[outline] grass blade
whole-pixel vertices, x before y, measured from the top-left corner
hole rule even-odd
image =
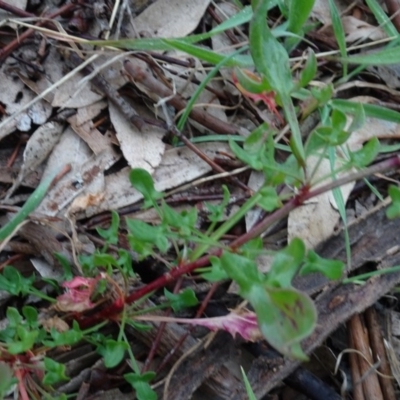
[[[54,173],[44,180],[36,189],[31,195],[20,210],[13,219],[0,229],[0,241],[4,240],[15,230],[17,226],[25,220],[38,206],[41,202],[50,186],[53,180],[57,174]]]

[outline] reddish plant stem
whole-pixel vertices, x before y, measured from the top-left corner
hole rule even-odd
[[[328,191],[369,175],[400,167],[400,156],[396,156],[379,163],[363,171],[348,175],[311,191],[306,187],[302,188],[299,194],[289,201],[281,208],[272,214],[269,215],[256,225],[248,232],[237,239],[230,243],[230,248],[234,250],[263,233],[268,226],[275,222],[280,220],[286,216],[294,209],[301,205],[307,200]],[[148,294],[165,286],[172,281],[199,268],[208,266],[210,256],[220,257],[223,253],[223,249],[217,249],[204,256],[197,260],[173,269],[152,282],[130,294],[125,300],[125,304],[130,304]],[[98,323],[111,316],[114,316],[122,310],[123,305],[114,303],[98,313],[99,314],[86,318],[82,318],[77,320],[82,328],[86,328]]]
[[[153,359],[159,345],[160,341],[165,329],[166,323],[167,322],[161,322],[158,328],[157,334],[151,347],[148,355],[144,363],[143,367],[141,371],[142,374],[148,370],[150,366],[150,364]],[[181,287],[182,281],[182,277],[180,277],[176,283],[174,289],[173,293],[176,294],[178,293]],[[171,314],[171,308],[170,308],[166,311],[165,315],[168,316]]]
[[[23,41],[29,37],[34,34],[35,30],[33,28],[29,28],[1,50],[0,53],[0,61],[4,61],[14,50],[18,48]],[[76,8],[76,4],[69,3],[63,6],[57,10],[50,14],[45,16],[46,20],[38,21],[35,26],[42,26],[48,23],[47,19],[52,19],[57,17],[62,14],[71,11]],[[15,12],[15,7],[14,10]]]
[[[23,18],[36,17],[35,15],[19,8],[7,3],[2,0],[0,0],[0,9],[2,9],[6,11],[15,15]]]

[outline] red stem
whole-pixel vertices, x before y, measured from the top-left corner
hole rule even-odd
[[[309,199],[332,189],[369,175],[374,174],[395,168],[400,168],[400,156],[396,156],[379,163],[365,170],[338,179],[330,183],[311,191],[306,188],[300,191],[300,193],[290,200],[281,208],[272,214],[270,214],[248,232],[232,242],[229,247],[234,250],[238,248],[247,242],[259,236],[272,223],[282,219],[294,209]],[[191,272],[198,268],[209,266],[209,260],[210,256],[215,256],[220,257],[223,251],[218,249],[202,257],[197,260],[173,269],[147,285],[130,294],[125,300],[125,304],[130,304],[144,296],[152,292],[165,286],[170,282],[183,275]],[[108,318],[117,314],[122,311],[123,303],[118,304],[114,303],[101,311],[96,315],[86,318],[78,319],[81,328],[87,328]]]

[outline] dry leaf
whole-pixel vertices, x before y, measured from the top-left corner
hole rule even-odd
[[[109,101],[110,117],[115,129],[118,140],[123,154],[129,165],[133,168],[141,168],[146,170],[151,174],[160,163],[165,149],[165,143],[162,141],[165,131],[157,127],[146,124],[141,131],[127,120],[125,116]]]
[[[172,38],[179,37],[183,37],[189,34],[196,28],[211,0],[158,0],[143,11],[139,16],[135,18],[133,22],[137,31],[141,32],[145,32],[152,37],[168,37]]]
[[[162,161],[153,174],[154,183],[157,190],[162,191],[174,188],[198,178],[211,171],[211,167],[186,147],[180,147],[167,150],[164,155]],[[130,168],[125,168],[115,174],[105,176],[105,196],[103,202],[96,207],[90,207],[84,210],[78,217],[89,217],[103,211],[120,208],[137,202],[142,199],[142,195],[136,190],[132,186],[129,179]],[[223,143],[204,143],[197,146],[209,157],[212,159],[220,152],[231,154],[229,146]]]
[[[55,90],[54,97],[52,103],[52,107],[76,108],[85,107],[97,102],[103,98],[103,96],[95,92],[90,89],[90,85],[91,84],[87,83],[85,88],[77,93],[78,88],[80,88],[79,83],[83,76],[79,73],[78,73],[69,79]]]
[[[31,136],[25,148],[23,156],[23,162],[18,176],[13,185],[9,190],[6,198],[9,198],[20,184],[25,176],[29,173],[35,171],[38,166],[46,159],[60,138],[64,128],[63,124],[53,121],[40,126]]]
[[[44,175],[55,169],[59,169],[69,164],[71,167],[71,171],[58,181],[54,187],[52,187],[40,205],[37,211],[49,215],[54,216],[69,205],[77,196],[81,194],[100,176],[114,163],[118,160],[118,156],[111,147],[104,151],[98,155],[94,156],[86,144],[73,132],[72,128],[68,128],[64,133],[60,141],[51,155]]]
[[[346,35],[346,42],[351,43],[360,40],[379,40],[387,37],[387,36],[382,28],[374,26],[366,22],[352,16],[346,16],[342,18],[343,27]]]

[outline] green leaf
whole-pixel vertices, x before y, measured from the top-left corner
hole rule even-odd
[[[14,378],[14,373],[12,368],[6,363],[2,361],[0,361],[0,398],[2,399],[6,396],[7,392],[11,389],[14,384],[18,383],[18,379]]]
[[[180,39],[163,39],[163,42],[170,47],[187,53],[204,61],[208,62],[212,64],[217,64],[224,61],[224,59],[228,59],[225,64],[228,67],[240,66],[242,67],[251,66],[251,61],[247,56],[243,56],[239,55],[234,56],[230,54],[222,54],[206,49],[202,47],[193,45],[184,41]]]
[[[315,307],[311,299],[305,294],[291,288],[277,288],[263,287],[259,285],[255,285],[247,298],[253,306],[257,315],[260,329],[264,336],[271,345],[285,356],[302,360],[307,360],[307,357],[302,350],[300,344],[303,339],[310,335],[315,327],[317,319],[317,315]]]
[[[308,85],[309,82],[315,77],[317,70],[317,63],[316,59],[315,54],[312,50],[309,50],[307,60],[303,70],[301,72],[299,82],[298,84],[300,88],[303,88]]]
[[[104,343],[97,348],[97,350],[103,357],[106,368],[113,368],[117,366],[123,360],[125,353],[129,346],[126,342],[118,341],[111,339],[106,339]]]
[[[314,4],[315,0],[305,0],[299,1],[293,0],[289,2],[289,11],[288,20],[289,24],[288,25],[287,30],[297,34],[298,33],[302,32],[303,27],[309,16]]]
[[[50,347],[65,346],[71,346],[77,343],[82,340],[84,335],[79,328],[79,326],[74,324],[73,328],[63,332],[60,332],[53,328],[51,329],[50,334],[53,340],[52,341],[48,340],[43,340],[43,344]]]
[[[112,210],[111,212],[112,214],[112,218],[110,227],[108,229],[96,228],[97,233],[104,239],[109,243],[113,244],[117,244],[118,242],[118,232],[120,220],[119,215],[116,211]]]
[[[271,88],[267,82],[253,79],[246,73],[241,70],[243,69],[236,68],[234,72],[237,78],[240,85],[247,91],[251,93],[257,94],[261,93],[265,91],[269,91],[272,89]]]
[[[34,211],[41,202],[52,182],[58,172],[49,175],[46,179],[44,179],[28,199],[20,210],[14,217],[11,221],[4,225],[0,230],[0,242],[6,239],[17,227],[20,224],[28,217],[30,213]]]
[[[341,278],[344,270],[345,265],[342,261],[322,258],[318,254],[311,250],[309,250],[307,255],[303,266],[300,271],[299,275],[303,276],[310,273],[319,272],[325,275],[329,279],[336,280]]]
[[[222,268],[225,270],[231,279],[235,280],[240,287],[242,294],[246,293],[250,291],[254,283],[261,283],[261,276],[254,261],[242,256],[228,252],[224,252],[220,258]]]
[[[237,158],[238,158],[243,162],[248,165],[253,169],[256,170],[260,170],[263,168],[263,164],[261,160],[260,159],[262,155],[262,149],[259,148],[256,152],[252,153],[249,152],[245,150],[241,147],[234,141],[230,138],[229,143],[230,147],[233,152]]]
[[[270,87],[280,95],[284,94],[289,95],[293,87],[292,82],[292,77],[290,67],[289,56],[284,48],[272,34],[266,23],[265,17],[268,5],[266,1],[262,1],[254,12],[253,18],[250,25],[250,48],[253,59],[258,72],[262,74]]]
[[[53,360],[51,358],[45,357],[44,360],[45,371],[45,375],[43,379],[43,384],[48,385],[52,385],[57,383],[63,380],[69,380],[65,373],[65,365],[64,365]]]
[[[364,108],[362,103],[358,103],[357,106],[358,106],[356,111],[353,116],[353,119],[349,128],[348,129],[349,132],[353,132],[361,128],[364,126],[366,117]]]
[[[266,186],[262,188],[261,188],[259,192],[261,196],[260,200],[258,201],[258,205],[268,212],[270,212],[282,206],[282,204],[281,200],[278,195],[275,188],[271,186]]]
[[[215,205],[207,202],[204,202],[205,207],[207,208],[208,212],[207,218],[212,222],[217,223],[215,222],[220,222],[223,218],[225,209],[229,203],[230,198],[230,194],[229,190],[226,185],[222,185],[223,195],[223,199],[221,203]]]
[[[35,279],[34,276],[28,277],[30,278],[25,278],[20,274],[18,270],[11,266],[7,266],[3,269],[3,273],[0,276],[0,290],[4,290],[8,292],[13,295],[28,294],[33,283]]]
[[[179,234],[186,237],[190,235],[195,227],[197,220],[198,216],[197,209],[194,207],[189,210],[183,210],[182,212],[178,212],[164,202],[163,203],[161,208],[162,212],[162,221],[166,226],[173,227],[177,229]]]
[[[314,131],[318,138],[314,138],[314,144],[313,142],[314,149],[318,140],[319,140],[322,145],[323,142],[327,146],[339,146],[343,144],[347,141],[351,134],[352,133],[342,130],[338,130],[334,128],[327,126],[323,126],[315,129]]]
[[[378,138],[374,137],[365,144],[360,150],[353,152],[349,153],[350,157],[350,161],[352,165],[358,168],[363,168],[370,164],[374,161],[380,150],[380,144]]]
[[[249,400],[257,400],[249,381],[244,370],[242,366],[240,367],[241,369],[242,375],[245,385],[247,395]]]
[[[340,61],[352,64],[369,65],[379,66],[380,65],[385,65],[400,64],[400,46],[394,47],[389,47],[379,51],[363,55],[350,56],[346,57],[341,57]]]
[[[136,276],[134,271],[132,267],[132,257],[129,251],[124,249],[118,249],[118,254],[119,256],[117,260],[117,265],[121,268],[122,272],[128,276],[132,277]]]
[[[310,88],[311,93],[314,98],[318,101],[318,105],[321,107],[325,105],[332,98],[334,91],[333,85],[332,84],[328,84],[324,86],[319,88],[313,88],[315,87]]]
[[[333,130],[336,131],[341,131],[345,129],[347,122],[347,118],[345,114],[341,111],[337,109],[333,109],[331,115],[331,125]]]
[[[294,238],[288,246],[278,252],[274,257],[270,270],[266,276],[266,281],[269,286],[285,288],[291,287],[291,282],[298,270],[300,265],[303,261],[305,256],[305,246],[302,240],[298,238]]]
[[[170,292],[164,287],[164,294],[170,302],[172,309],[176,312],[181,310],[185,308],[192,307],[198,304],[198,301],[195,294],[194,290],[188,288],[184,290],[179,294],[175,294]]]
[[[6,313],[7,318],[9,327],[15,327],[19,326],[22,322],[22,317],[19,312],[15,307],[8,307]]]
[[[156,245],[160,251],[164,253],[168,250],[169,245],[163,227],[159,226],[152,226],[140,220],[126,219],[127,228],[131,234],[130,241],[131,244],[135,245],[135,243],[140,244],[140,242]]]
[[[32,328],[37,328],[38,326],[38,314],[37,309],[31,306],[23,306],[22,311],[22,313],[26,320],[29,327]]]
[[[285,115],[291,129],[292,134],[290,144],[293,153],[301,166],[305,166],[305,155],[296,113],[290,94],[294,87],[290,67],[289,57],[285,49],[274,36],[266,23],[265,18],[268,7],[268,1],[255,1],[255,5],[253,18],[250,25],[250,50],[257,70],[268,83],[271,88],[276,92],[282,103]]]
[[[216,282],[225,280],[229,279],[229,276],[225,270],[222,266],[220,258],[211,255],[210,260],[211,266],[211,270],[202,274],[202,277],[207,280],[211,282]]]
[[[152,204],[163,197],[163,194],[157,191],[154,187],[153,179],[149,173],[143,169],[137,168],[131,170],[129,177],[131,183],[133,187],[141,193],[146,201]]]
[[[340,14],[333,0],[329,0],[329,6],[332,20],[332,24],[334,32],[339,48],[342,58],[345,58],[347,55],[347,47],[345,38],[345,34]],[[347,76],[347,65],[345,62],[343,65],[343,76]]]
[[[157,400],[157,395],[154,391],[150,386],[149,383],[155,376],[155,372],[147,372],[143,374],[129,373],[124,375],[125,380],[135,389],[138,400]]]
[[[388,37],[392,37],[399,36],[399,33],[391,20],[388,16],[384,11],[378,1],[374,0],[366,0],[366,3],[369,9],[373,14],[378,23],[379,27],[381,27],[386,33]]]
[[[59,263],[63,269],[64,275],[62,281],[68,281],[73,279],[74,275],[72,272],[71,264],[70,263],[66,256],[60,253],[55,253],[54,255]]]
[[[392,185],[390,185],[388,191],[389,196],[391,197],[392,203],[388,208],[387,207],[386,214],[387,218],[392,219],[399,217],[400,217],[400,188],[396,186]]]
[[[369,104],[363,104],[363,108],[366,116],[368,117],[380,119],[393,122],[400,123],[400,113],[396,111],[385,108],[377,105]],[[331,100],[332,107],[340,110],[344,112],[344,113],[355,114],[359,111],[359,103],[348,100],[339,99]]]
[[[8,344],[8,352],[11,354],[20,354],[32,349],[35,343],[36,338],[40,331],[27,331],[27,327],[19,325],[16,329],[17,329],[17,334],[21,341],[16,340]]]

